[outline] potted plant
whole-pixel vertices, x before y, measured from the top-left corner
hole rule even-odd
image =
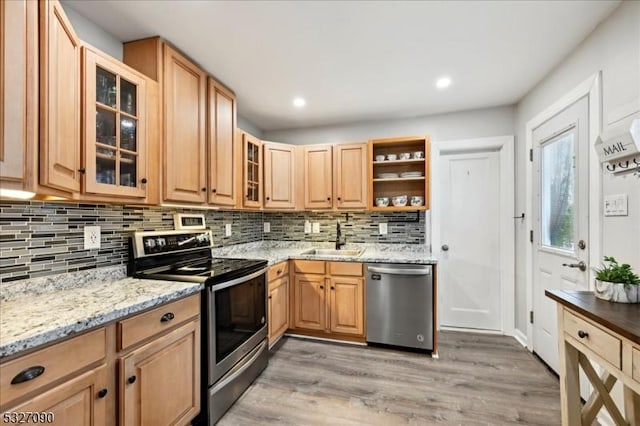
[[[596,297],[605,300],[621,303],[640,303],[640,277],[632,271],[631,266],[627,264],[620,265],[614,257],[604,256],[603,269],[596,269],[595,292]]]

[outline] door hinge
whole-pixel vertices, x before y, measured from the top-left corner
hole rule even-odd
[[[533,235],[533,230],[530,230],[529,237],[530,242],[533,243],[534,233]]]
[[[532,162],[533,162],[533,149],[530,149],[529,152],[529,161]]]
[[[534,322],[534,311],[530,311],[529,314],[529,321],[532,325]]]

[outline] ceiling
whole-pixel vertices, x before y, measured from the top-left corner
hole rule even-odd
[[[240,114],[263,130],[270,130],[416,116],[515,103],[565,57],[618,5],[619,1],[434,1],[421,2],[343,1],[239,1],[67,0],[63,2],[122,41],[127,41],[157,35],[166,38],[236,92]],[[435,89],[436,78],[449,75],[454,83],[446,90]],[[291,104],[295,96],[306,98],[307,106],[299,110]]]

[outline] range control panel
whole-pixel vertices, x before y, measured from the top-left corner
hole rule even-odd
[[[133,245],[134,243],[134,256],[139,257],[176,252],[188,249],[212,247],[212,235],[210,230],[205,231],[183,232],[168,231],[167,233],[155,232],[146,232],[134,234]]]

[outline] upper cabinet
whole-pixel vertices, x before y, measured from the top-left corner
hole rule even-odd
[[[224,87],[213,79],[209,77],[208,92],[208,100],[209,104],[208,113],[209,175],[209,203],[230,206],[235,206],[238,192],[236,181],[236,146],[235,142],[236,120],[236,102],[234,93]]]
[[[334,206],[339,209],[364,209],[367,205],[368,174],[367,159],[367,143],[355,143],[353,144],[338,144],[333,146],[334,166],[333,182],[334,188]]]
[[[313,209],[331,208],[333,204],[332,171],[332,145],[315,145],[313,146],[304,146],[303,151],[304,187],[304,208]]]
[[[374,210],[394,211],[411,210],[425,210],[429,208],[430,189],[429,180],[430,150],[430,142],[429,137],[419,136],[418,137],[392,138],[369,141],[369,147],[371,182],[369,194],[369,209]]]
[[[252,208],[253,209],[262,207],[263,191],[263,149],[261,141],[249,134],[238,129],[237,136],[238,140],[237,145],[241,146],[242,156],[241,154],[240,164],[237,168],[242,171],[241,186],[243,191],[238,203],[238,207]]]
[[[54,0],[44,0],[39,2],[40,22],[40,178],[40,184],[76,194],[80,191],[81,160],[80,153],[80,117],[81,113],[80,42],[64,13],[60,3]]]
[[[264,209],[295,209],[295,146],[284,144],[268,142],[264,142],[263,146],[264,154],[264,183],[265,187],[264,196]]]
[[[147,162],[146,113],[146,78],[120,62],[87,48],[83,48],[84,70],[84,162],[83,167],[85,171],[84,192],[99,194],[138,197],[146,197],[148,179],[146,173]]]
[[[38,101],[37,72],[38,55],[37,36],[37,3],[26,0],[20,1],[0,1],[0,187],[5,190],[34,191],[37,169],[35,145],[38,137],[37,114]]]

